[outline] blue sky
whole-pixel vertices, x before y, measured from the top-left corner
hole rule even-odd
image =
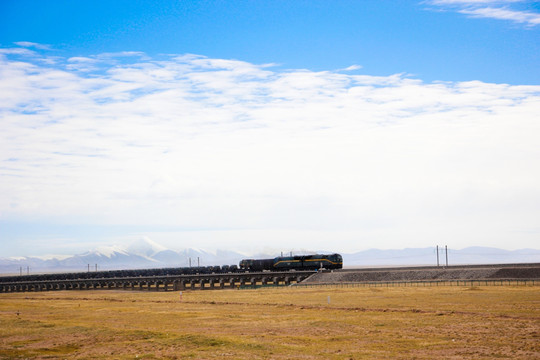
[[[0,239],[3,257],[76,252],[104,244],[126,243],[143,236],[173,248],[196,247],[250,251],[304,249],[352,251],[375,247],[386,248],[420,247],[447,244],[452,247],[491,246],[506,248],[538,248],[540,229],[540,155],[537,144],[540,134],[540,1],[445,0],[407,1],[49,1],[5,1],[0,2]]]
[[[382,1],[374,0],[352,1],[139,1],[1,1],[0,43],[9,47],[13,42],[26,41],[50,45],[61,56],[84,56],[107,52],[140,51],[151,55],[193,53],[215,58],[237,59],[257,64],[274,63],[288,69],[332,70],[359,64],[370,75],[412,74],[426,81],[442,80],[449,81],[479,80],[489,82],[517,84],[538,84],[540,80],[540,19],[540,1]],[[482,9],[502,9],[514,15],[515,20],[467,14]]]

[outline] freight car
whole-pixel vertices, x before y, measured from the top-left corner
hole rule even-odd
[[[341,255],[336,253],[327,255],[323,254],[282,257],[278,257],[271,259],[245,259],[240,262],[239,267],[241,270],[248,271],[278,271],[301,270],[332,269],[340,269],[343,265],[343,259]]]
[[[92,279],[117,278],[134,277],[169,276],[222,273],[238,272],[238,265],[225,265],[223,266],[184,267],[176,268],[139,269],[137,270],[113,270],[107,271],[85,272],[61,273],[12,276],[4,276],[0,277],[0,283],[5,283],[27,281],[46,281],[69,280]]]

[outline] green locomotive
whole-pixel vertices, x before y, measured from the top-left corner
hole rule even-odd
[[[275,271],[304,270],[329,269],[341,269],[343,266],[343,259],[340,254],[334,253],[336,254],[324,254],[306,255],[292,256],[278,257],[271,259],[245,259],[240,261],[239,267],[241,270],[252,271],[266,271],[264,270]]]

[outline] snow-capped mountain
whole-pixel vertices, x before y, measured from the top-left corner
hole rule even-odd
[[[133,242],[127,247],[126,251],[132,254],[138,255],[144,257],[152,258],[157,254],[164,251],[168,250],[167,248],[159,244],[147,237],[143,237]]]
[[[157,261],[145,256],[131,253],[123,248],[118,246],[101,246],[94,250],[67,258],[60,262],[62,266],[67,266],[71,268],[78,268],[88,266],[94,268],[96,264],[100,270],[116,268],[116,269],[133,267],[136,263],[138,267],[152,267],[159,262]]]
[[[218,250],[215,254],[201,249],[186,249],[179,251],[169,249],[146,237],[133,242],[126,247],[120,246],[101,246],[91,251],[71,256],[45,257],[32,257],[0,258],[0,274],[8,274],[33,272],[84,271],[91,269],[105,270],[175,267],[222,265],[238,264],[245,256],[235,252]]]

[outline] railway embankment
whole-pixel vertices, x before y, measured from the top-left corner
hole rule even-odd
[[[444,280],[479,280],[512,279],[540,279],[540,264],[517,264],[515,265],[486,265],[485,267],[476,265],[470,267],[464,266],[448,267],[402,268],[380,269],[346,269],[330,271],[322,271],[315,274],[302,282],[305,283],[343,283],[366,282],[417,281]]]

